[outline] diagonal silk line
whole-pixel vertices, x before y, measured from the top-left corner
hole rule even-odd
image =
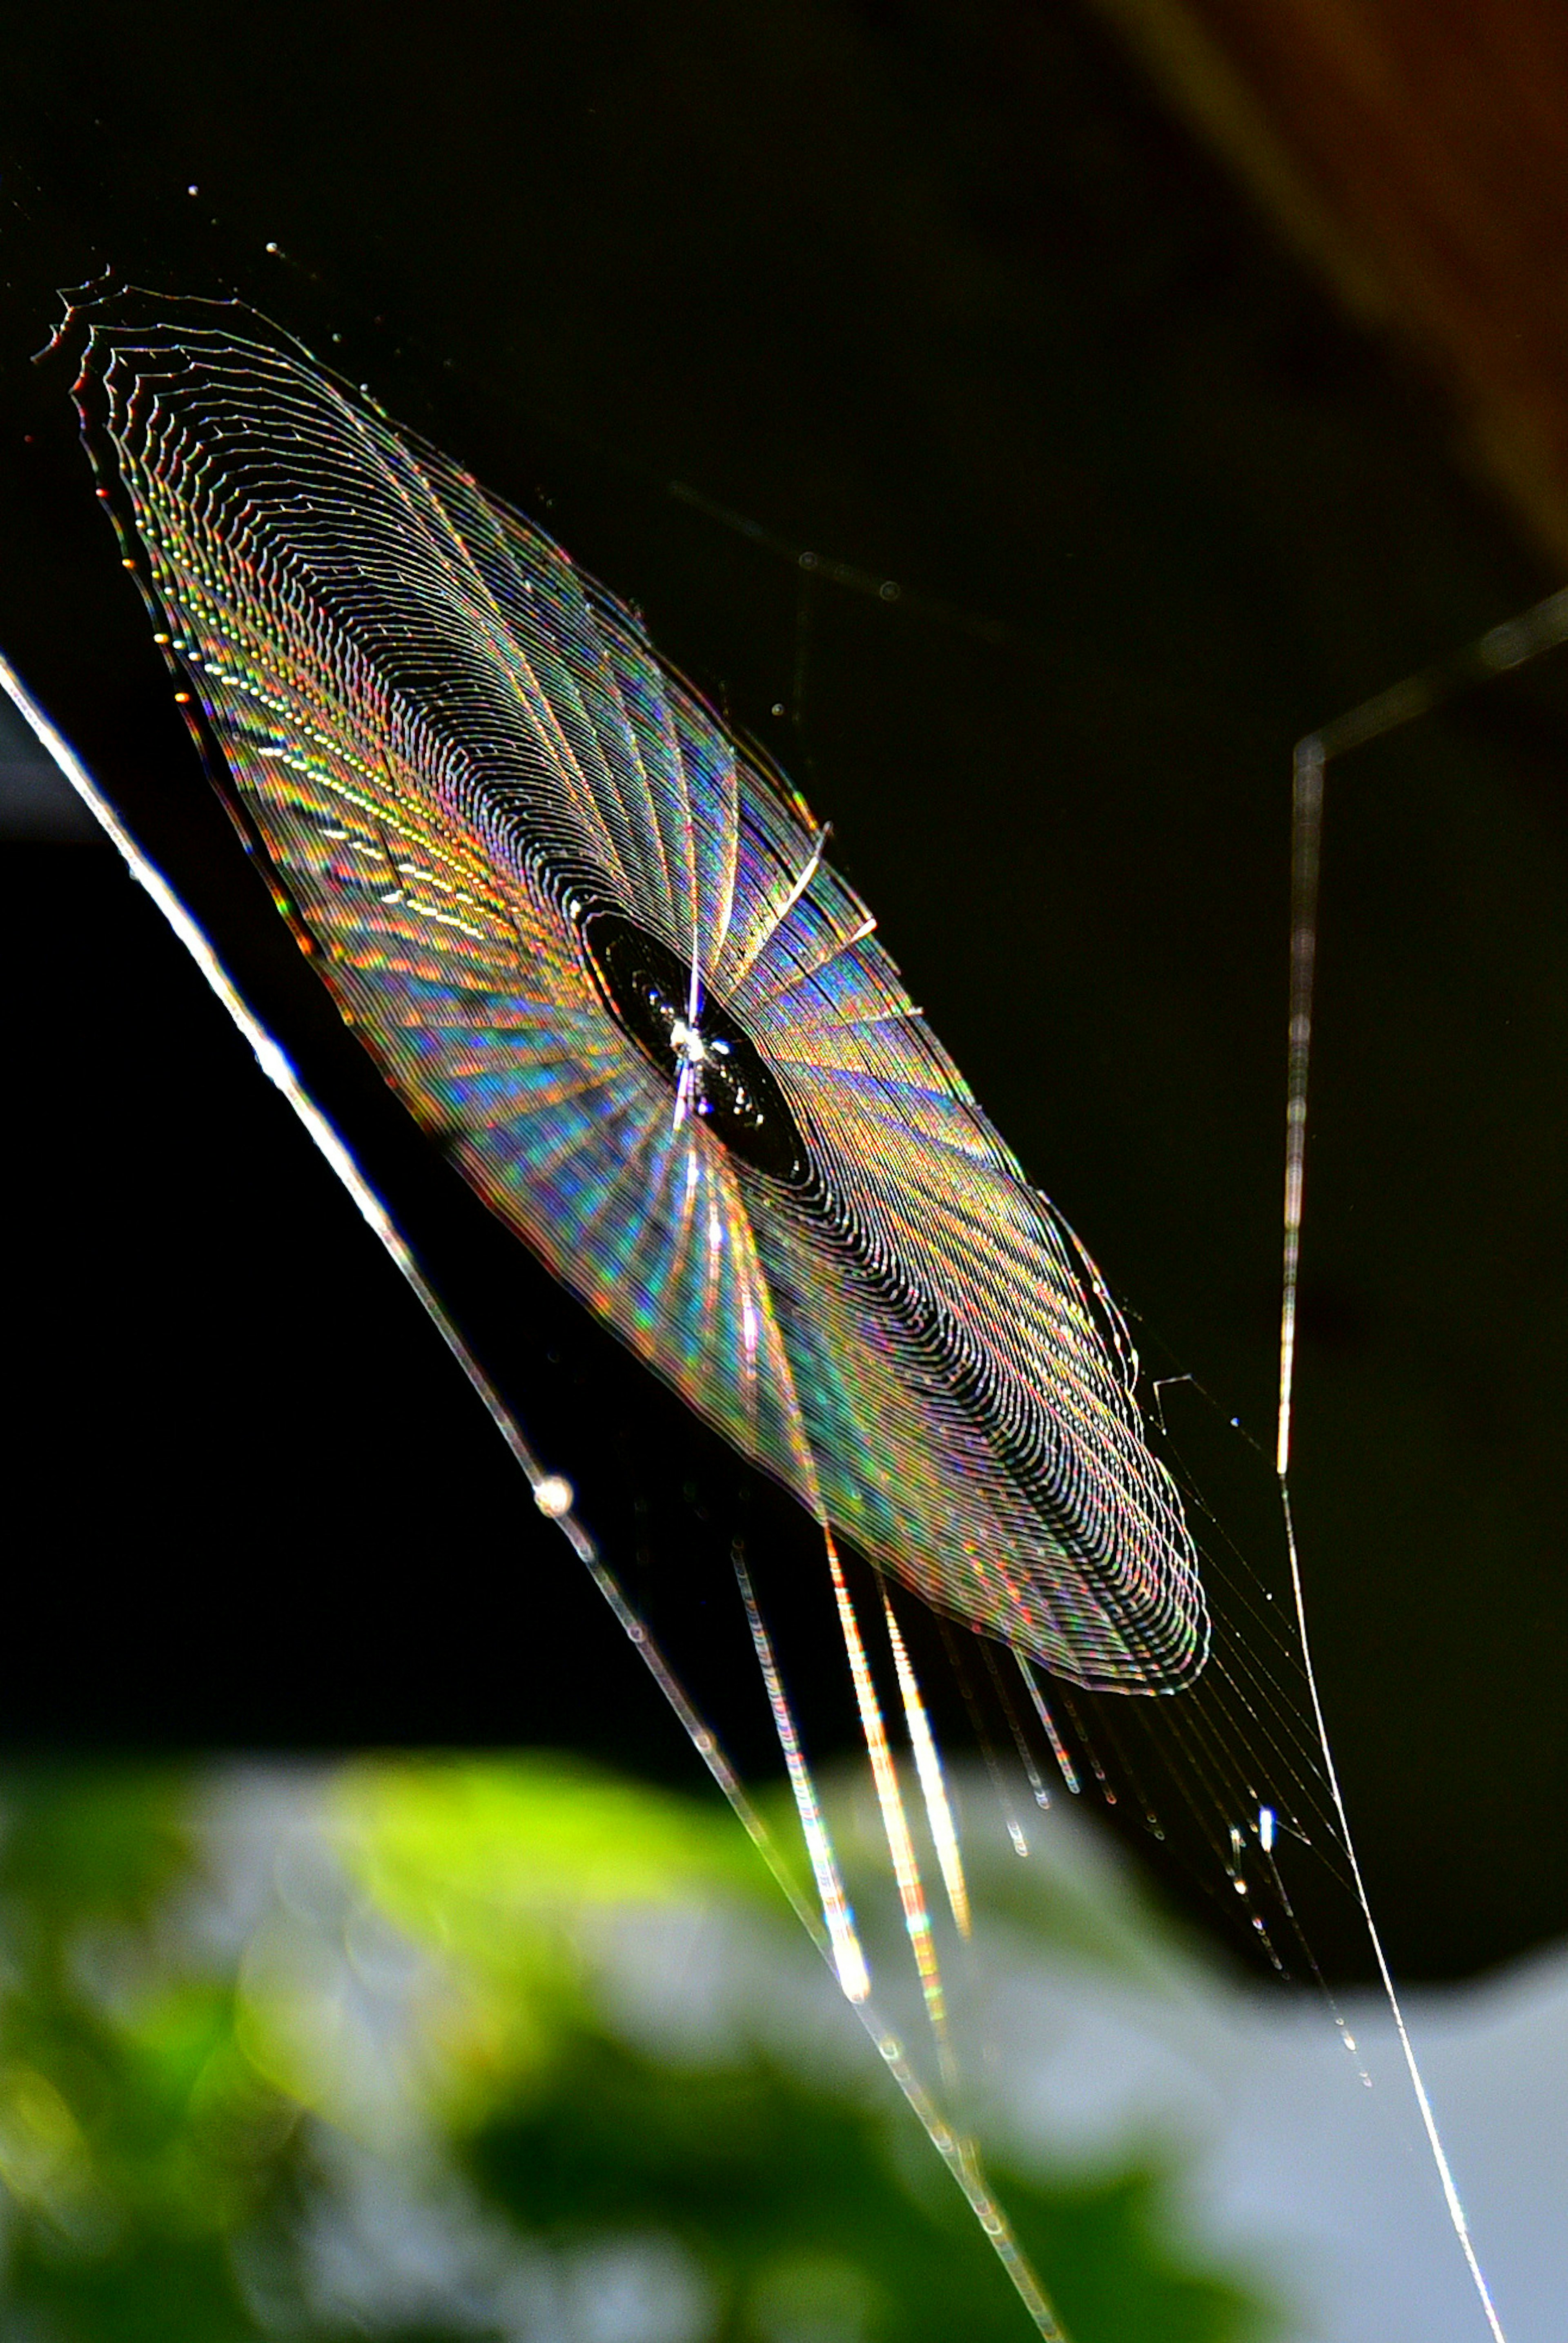
[[[622,1167],[622,1174],[643,1155],[651,1156],[643,1189],[649,1198],[677,1191],[679,1197],[670,1219],[649,1208],[637,1216],[639,1225],[621,1261],[619,1273],[629,1282],[647,1287],[651,1282],[646,1271],[650,1255],[657,1264],[658,1245],[667,1244],[662,1265],[654,1271],[659,1283],[677,1291],[687,1273],[696,1219],[699,1166],[696,1144],[689,1137],[685,1148],[676,1151],[672,1134],[654,1125],[630,1142]]]
[[[868,913],[852,932],[842,938],[830,937],[824,940],[825,947],[818,958],[808,963],[789,968],[779,968],[769,973],[754,972],[748,990],[752,1000],[770,1005],[782,1002],[791,992],[819,979],[839,960],[846,958],[877,930],[876,917]],[[851,1021],[828,1017],[820,1021],[834,1025]]]
[[[814,1018],[797,1011],[791,1017],[789,1031],[816,1043],[819,1054],[822,1044],[839,1037],[868,1035],[879,1029],[892,1029],[894,1036],[920,1018],[922,1012],[913,1002],[903,1002],[859,1015]]]
[[[982,1659],[994,1686],[1036,1805],[1042,1809],[1050,1807],[1050,1798],[990,1644],[982,1643]],[[1101,1775],[1101,1784],[1107,1794],[1108,1803],[1115,1804],[1115,1796]]]
[[[1310,1071],[1321,858],[1324,759],[1322,739],[1315,735],[1301,743],[1295,752],[1292,813],[1291,962],[1282,1288],[1276,1470],[1282,1480],[1289,1469],[1305,1165],[1307,1099]]]
[[[1033,1670],[1025,1653],[1014,1646],[1014,1655],[1036,1714],[1046,1734],[1066,1787],[1074,1795],[1080,1795],[1081,1785],[1050,1711],[1041,1693]]]
[[[1452,2229],[1494,2343],[1506,2343],[1416,2055],[1366,1890],[1329,1739],[1308,1632],[1303,1585],[1289,1488],[1289,1473],[1320,884],[1325,767],[1330,756],[1366,743],[1424,713],[1468,677],[1495,673],[1568,638],[1568,592],[1559,594],[1471,646],[1448,674],[1435,669],[1412,677],[1298,743],[1292,762],[1292,921],[1281,1327],[1276,1464],[1301,1652],[1327,1784],[1353,1886]]]
[[[696,1053],[700,1047],[699,1021],[703,1002],[700,914],[698,898],[695,850],[689,804],[688,798],[686,829],[691,897],[691,936],[689,984],[684,1032],[676,1028],[679,1065],[673,1113],[673,1128],[678,1131],[686,1120],[694,1090],[700,1099],[701,1061]]]
[[[830,829],[825,823],[818,832],[806,864],[775,910],[771,905],[764,905],[754,934],[747,939],[733,964],[724,972],[728,992],[738,993],[751,970],[814,880],[821,863]]]
[[[945,2050],[948,2039],[945,1998],[930,1916],[904,1805],[859,1624],[830,1529],[824,1521],[822,1530],[839,1621],[905,1924],[932,2029]]]
[[[613,693],[607,688],[605,697],[613,700],[614,717],[610,719],[618,744],[623,749],[638,788],[640,817],[658,857],[672,936],[679,931],[679,901],[659,808],[663,793],[649,759],[645,759],[636,729],[628,713],[626,686],[618,659],[638,667],[649,664],[641,648],[627,631],[623,616],[600,610],[588,601],[586,611],[602,656],[615,680]],[[685,861],[691,926],[698,917],[689,790],[668,710],[660,689],[656,735],[677,772],[685,799]],[[639,697],[639,710],[646,718],[650,712]],[[627,804],[625,789],[617,789],[623,806]],[[606,754],[607,769],[616,769]]]
[[[964,1938],[971,1935],[972,1920],[958,1835],[940,1761],[916,1676],[884,1582],[881,1590],[884,1615],[930,1827],[955,1926]]]
[[[768,1285],[744,1213],[729,1224],[743,1289],[750,1295],[753,1279],[760,1292],[759,1320],[776,1371],[776,1387],[783,1402],[803,1468],[803,1493],[821,1529],[858,1704],[906,1926],[933,2031],[945,2050],[948,2041],[943,1988],[924,1893],[882,1719],[859,1628],[819,1486],[815,1461],[786,1345],[777,1326]],[[799,1745],[769,1649],[765,1658],[759,1612],[752,1632],[794,1787],[798,1778],[789,1755]],[[801,1759],[801,1787],[796,1790],[798,1808],[810,1846],[809,1808],[800,1799],[809,1782]],[[783,1739],[785,1722],[792,1739]]]
[[[836,1973],[844,1993],[852,2003],[864,2003],[870,1990],[869,1975],[817,1791],[777,1665],[771,1642],[759,1607],[739,1540],[732,1550],[732,1559],[758,1661],[763,1677],[810,1863]]]
[[[670,693],[662,673],[658,673],[658,742],[664,752],[668,779],[661,796],[666,801],[673,793],[680,829],[692,973],[688,1022],[695,1026],[701,1002],[700,969],[705,921],[697,839],[697,813],[689,773],[670,702]],[[657,661],[638,644],[636,655],[658,673]],[[671,879],[672,926],[678,907]],[[662,821],[658,821],[661,850],[665,850]],[[648,779],[650,796],[655,789],[651,772]],[[634,739],[633,749],[641,763],[640,753]]]
[[[1473,2244],[1467,2218],[1408,2029],[1393,1978],[1368,1898],[1328,1738],[1306,1628],[1304,1595],[1288,1487],[1282,1477],[1281,1487],[1292,1587],[1308,1684],[1334,1808],[1352,1875],[1354,1889],[1452,2224],[1494,2343],[1507,2342]]]
[[[732,1263],[739,1301],[739,1378],[743,1415],[750,1440],[757,1444],[760,1414],[759,1349],[773,1373],[774,1385],[779,1388],[778,1367],[782,1347],[767,1316],[772,1302],[749,1243],[732,1248]],[[734,1220],[745,1218],[744,1199],[729,1166],[711,1161],[711,1151],[702,1151],[702,1175],[709,1196],[709,1225],[721,1231]],[[709,1243],[709,1276],[703,1306],[710,1318],[719,1280],[718,1248]],[[803,1443],[804,1439],[791,1390],[789,1397],[791,1433]],[[693,1161],[700,1150],[693,1141]]]
[[[1291,980],[1287,1081],[1286,1163],[1277,1469],[1282,1478],[1289,1463],[1319,896],[1325,767],[1330,759],[1375,740],[1442,705],[1460,688],[1505,673],[1568,641],[1568,589],[1562,589],[1484,633],[1448,662],[1420,670],[1300,740],[1293,754]]]
[[[813,1519],[825,1523],[826,1514],[817,1467],[787,1343],[744,1197],[731,1173],[724,1182],[727,1195],[733,1192],[734,1207],[722,1224],[731,1239],[737,1278],[750,1307],[747,1335],[749,1351],[759,1342],[789,1434],[790,1461],[798,1476],[791,1485]]]
[[[709,966],[716,970],[721,966],[727,950],[739,877],[740,844],[739,786],[737,754],[728,734],[720,730],[715,735],[720,743],[725,777],[722,786],[720,828],[723,848],[716,900],[712,908],[709,953]]]

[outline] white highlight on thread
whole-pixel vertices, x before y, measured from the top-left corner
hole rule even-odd
[[[972,1919],[956,1826],[940,1762],[916,1675],[884,1584],[881,1591],[883,1609],[905,1715],[932,1839],[954,1923],[960,1935],[967,1938],[971,1933]]]
[[[1361,1910],[1453,2228],[1495,2343],[1507,2342],[1474,2247],[1463,2207],[1440,2133],[1364,1885],[1331,1749],[1306,1630],[1304,1599],[1288,1486],[1282,1478],[1281,1488],[1292,1587],[1306,1677],[1331,1793]],[[1346,2035],[1347,2046],[1354,2050],[1353,2039]]]
[[[825,1522],[821,1525],[839,1615],[883,1824],[906,1926],[930,2021],[940,2043],[946,2040],[945,1999],[930,1917],[907,1816],[858,1622],[830,1530]]]
[[[1080,1795],[1081,1789],[1081,1780],[1071,1762],[1052,1715],[1041,1693],[1027,1655],[1015,1645],[1014,1655],[1038,1718],[1046,1733],[1064,1784],[1071,1795]]]
[[[1329,756],[1369,741],[1432,708],[1452,686],[1436,671],[1410,679],[1297,744],[1293,767],[1291,970],[1277,1466],[1295,1612],[1303,1664],[1325,1773],[1357,1899],[1452,2227],[1494,2343],[1507,2343],[1474,2244],[1368,1898],[1328,1736],[1307,1630],[1303,1588],[1288,1483],[1320,879],[1324,769]],[[1543,649],[1568,635],[1568,598],[1559,594],[1513,623],[1500,651],[1493,636],[1473,646],[1467,659],[1483,670],[1518,662],[1524,636]]]
[[[836,1973],[846,1996],[853,2003],[864,2003],[869,1992],[869,1975],[815,1785],[806,1762],[798,1732],[742,1554],[737,1547],[732,1558],[756,1654],[764,1680],[811,1865]]]
[[[1292,919],[1282,1269],[1276,1470],[1282,1481],[1289,1467],[1305,1161],[1307,1098],[1311,1051],[1320,868],[1324,753],[1322,737],[1314,734],[1298,745],[1293,768]]]

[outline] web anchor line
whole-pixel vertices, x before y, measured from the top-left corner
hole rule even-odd
[[[1305,1160],[1306,1116],[1312,1041],[1325,770],[1330,760],[1376,739],[1435,709],[1468,685],[1490,680],[1568,642],[1568,593],[1565,588],[1483,635],[1454,657],[1421,670],[1305,737],[1297,744],[1293,759],[1291,955],[1283,1253],[1276,1469],[1282,1481],[1289,1466]]]
[[[1494,2343],[1507,2343],[1479,2258],[1365,1886],[1329,1739],[1308,1635],[1302,1577],[1289,1488],[1289,1474],[1305,1179],[1306,1147],[1326,769],[1331,759],[1372,741],[1439,707],[1466,686],[1491,679],[1568,642],[1568,589],[1563,589],[1488,631],[1452,659],[1417,672],[1299,741],[1293,758],[1291,950],[1282,1293],[1276,1466],[1301,1652],[1326,1779],[1355,1894],[1450,2219]]]

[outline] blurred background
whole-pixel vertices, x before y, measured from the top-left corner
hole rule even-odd
[[[645,612],[656,640],[782,759],[870,901],[911,991],[1131,1312],[1150,1368],[1270,1443],[1276,1314],[1291,750],[1298,736],[1554,589],[1568,549],[1563,357],[1568,44],[1550,13],[1392,0],[1277,7],[1263,21],[1223,0],[357,11],[220,25],[185,5],[38,16],[12,40],[0,96],[0,642],[319,1078],[498,1355],[647,1600],[675,1598],[738,1521],[789,1579],[791,1527],[523,1268],[494,1262],[277,956],[269,907],[236,870],[74,439],[66,369],[35,363],[59,290],[106,269],[134,282],[251,301],[542,521]],[[380,1896],[342,1818],[335,1751],[435,1747],[567,1752],[658,1802],[696,1795],[689,1751],[556,1540],[524,1513],[512,1464],[417,1312],[154,912],[1,713],[13,1373],[5,1416],[11,1634],[0,1662],[0,1725],[11,1758],[15,2318],[54,2337],[166,2333],[176,2301],[195,2334],[597,2332],[585,2255],[651,2252],[674,2334],[981,2332],[887,2271],[928,2268],[881,2137],[840,2072],[810,2068],[809,2107],[736,2117],[850,2161],[887,2240],[860,2258],[801,2213],[827,2291],[769,2294],[790,2258],[784,2196],[763,2238],[673,2227],[665,2174],[615,2166],[668,2097],[666,2052],[552,1970],[535,2047],[497,2049],[487,2098],[454,2048],[451,2078],[397,2118],[430,2182],[364,2177],[391,2153],[243,2013],[276,1885],[302,1836]],[[1550,666],[1462,697],[1332,777],[1295,1483],[1322,1688],[1373,1898],[1400,1974],[1436,1995],[1462,2177],[1518,2336],[1562,2298],[1545,2077],[1561,2077],[1568,1619],[1558,1499],[1564,1137],[1563,681]],[[1291,2132],[1315,2102],[1292,2067],[1156,2155],[1137,2113],[1089,2143],[1033,2136],[1000,2152],[1041,2237],[1153,2289],[1083,2335],[1469,2331],[1452,2247],[1421,2227],[1432,2192],[1356,2098],[1327,2150]],[[1140,1930],[1227,1962],[1226,1886],[1167,1873]],[[1351,1913],[1327,1906],[1313,1940],[1334,1986],[1354,1996],[1368,1956]],[[1280,2167],[1292,2220],[1248,2223],[1212,2173]],[[1255,2073],[1229,1971],[1191,1990],[1216,1996],[1214,2072]],[[799,1671],[813,1748],[848,1745],[853,1719],[837,1681]],[[601,1891],[628,1904],[720,1894],[706,1872]],[[447,2238],[400,2295],[387,2238]],[[722,1713],[723,1642],[693,1627],[692,1665]],[[1270,1533],[1247,1490],[1213,1503],[1243,1546]],[[1116,2028],[1072,2036],[1109,2104]],[[551,2131],[603,2086],[593,2141]],[[487,2127],[540,2127],[518,2154],[480,2151]]]
[[[1016,2337],[1030,2327],[956,2191],[890,2092],[865,2036],[729,1816],[698,1800],[540,1754],[513,1760],[384,1757],[336,1766],[30,1767],[9,1779],[3,1882],[7,1956],[0,2097],[6,2334],[20,2338],[342,2337],[516,2343],[821,2343]],[[993,1786],[960,1770],[977,1928],[948,1980],[971,2074],[968,2102],[1018,2234],[1081,2343],[1224,2343],[1463,2335],[1477,2322],[1372,1996],[1345,2005],[1379,2086],[1366,2093],[1320,2004],[1245,1991],[1158,1909],[1102,1833],[1056,1813],[1022,1865],[985,1819]],[[1560,2134],[1568,1990],[1561,1961],[1521,1974],[1487,2003],[1419,1996],[1412,2016],[1513,2336],[1550,2336],[1561,2282],[1546,2240],[1561,2216]],[[827,1803],[862,1914],[886,1860],[871,1795],[846,1775]],[[872,1928],[869,1948],[895,2017],[920,2024],[893,1944]]]

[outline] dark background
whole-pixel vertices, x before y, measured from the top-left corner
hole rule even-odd
[[[497,1260],[276,945],[261,891],[211,809],[75,438],[65,366],[30,364],[71,285],[103,268],[157,289],[251,300],[544,522],[800,780],[920,1000],[996,1121],[1100,1257],[1156,1375],[1190,1374],[1267,1450],[1272,1443],[1292,745],[1298,736],[1556,584],[1453,456],[1436,400],[1339,315],[1088,14],[1064,5],[429,8],[228,23],[164,1],[144,13],[76,10],[12,36],[0,111],[0,644],[192,894],[511,1369],[540,1441],[656,1611],[712,1577],[710,1549],[752,1521],[788,1611],[791,1523],[526,1267]],[[684,1747],[424,1319],[156,915],[105,848],[34,837],[5,846],[9,1636],[0,1668],[0,1730],[14,1747],[559,1741],[680,1775]],[[1323,1696],[1373,1896],[1405,1976],[1458,1975],[1562,1933],[1568,1910],[1568,1599],[1562,1567],[1564,726],[1551,677],[1530,676],[1332,774],[1295,1486]],[[722,1714],[734,1648],[715,1626],[699,1692]],[[848,1719],[806,1684],[823,1742]],[[1329,1935],[1334,1966],[1364,1966],[1351,1933]]]

